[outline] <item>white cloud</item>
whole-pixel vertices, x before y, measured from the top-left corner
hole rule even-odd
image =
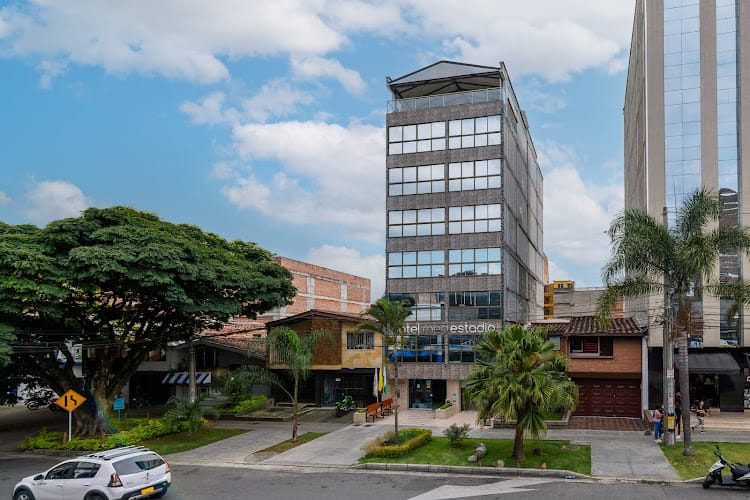
[[[44,60],[40,62],[36,69],[41,75],[39,84],[42,89],[50,89],[52,86],[52,80],[64,72],[67,65],[59,61]]]
[[[364,277],[371,279],[371,303],[382,296],[385,290],[385,258],[383,254],[365,255],[356,250],[341,246],[323,245],[323,246],[309,249],[304,260],[310,263]]]
[[[413,41],[443,42],[445,51],[437,57],[450,57],[481,64],[495,65],[504,59],[513,75],[536,73],[552,80],[566,80],[571,73],[594,67],[607,68],[609,72],[623,70],[631,32],[634,0],[536,0],[532,2],[486,1],[470,5],[450,0],[307,0],[277,0],[273,2],[248,2],[244,0],[163,0],[155,2],[100,2],[89,0],[68,0],[64,2],[36,1],[0,8],[0,36],[5,54],[26,59],[102,67],[113,74],[143,73],[207,83],[230,79],[229,61],[252,57],[290,56],[294,72],[299,78],[335,78],[351,93],[362,93],[365,87],[360,75],[329,56],[356,42],[350,38],[363,33],[370,38],[402,36],[417,51],[422,50]]]
[[[291,121],[267,124],[251,123],[236,126],[233,130],[235,146],[240,157],[252,166],[254,161],[270,160],[278,162],[280,170],[265,180],[256,166],[253,175],[241,175],[238,171],[232,183],[225,186],[222,192],[230,202],[240,207],[257,210],[270,217],[294,224],[316,224],[337,225],[337,232],[368,241],[380,241],[384,230],[384,162],[383,128],[355,123],[348,126],[312,121]]]
[[[11,202],[11,198],[5,193],[1,191],[0,192],[0,205],[6,205],[10,203]]]
[[[44,224],[53,220],[69,217],[75,217],[80,215],[82,211],[89,207],[90,203],[79,188],[75,185],[66,181],[59,180],[36,182],[30,186],[25,195],[28,206],[24,212],[27,217],[35,223]]]
[[[313,80],[322,77],[327,77],[339,81],[344,88],[351,94],[361,94],[365,89],[365,84],[358,72],[344,67],[339,61],[315,56],[309,56],[307,57],[293,57],[291,62],[293,75],[297,78],[305,80]]]
[[[223,92],[214,92],[205,97],[200,103],[184,102],[180,105],[179,109],[190,117],[191,121],[196,124],[208,124],[212,125],[226,123],[231,123],[236,120],[236,111],[225,109],[224,105],[226,97]]]
[[[590,276],[598,276],[602,266],[609,256],[609,241],[605,233],[612,219],[624,206],[624,194],[621,178],[613,178],[604,183],[585,181],[580,174],[580,160],[571,148],[548,142],[537,144],[540,164],[544,172],[544,241],[545,251],[558,270],[563,269]],[[577,279],[574,275],[564,279]]]
[[[309,105],[314,103],[315,99],[312,94],[294,88],[287,83],[280,80],[272,80],[264,85],[256,95],[242,101],[242,108],[245,114],[251,121],[264,122],[272,117],[282,117],[290,115],[296,112],[300,105]]]

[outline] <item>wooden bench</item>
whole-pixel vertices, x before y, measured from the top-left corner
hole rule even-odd
[[[392,407],[393,403],[393,398],[391,398],[384,400],[381,404],[381,412],[382,416],[386,416],[391,414],[393,411]]]
[[[366,418],[365,416],[366,423],[369,418],[373,418],[372,419],[374,423],[376,417],[382,416],[381,413],[381,404],[376,402],[371,404],[366,407]]]

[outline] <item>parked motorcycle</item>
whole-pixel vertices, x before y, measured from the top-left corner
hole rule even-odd
[[[336,416],[340,417],[352,411],[357,409],[357,405],[356,401],[354,401],[352,396],[348,395],[341,400],[335,403],[336,409]]]
[[[732,463],[726,460],[721,454],[718,444],[713,454],[719,459],[710,467],[708,474],[703,482],[703,488],[708,488],[715,483],[724,486],[734,486],[750,488],[750,465],[741,465]],[[727,466],[731,472],[731,475],[722,475],[722,471]]]
[[[50,390],[41,390],[30,393],[25,399],[25,405],[28,409],[33,410],[46,406],[52,411],[57,411],[62,409],[54,403],[58,398],[54,392]]]

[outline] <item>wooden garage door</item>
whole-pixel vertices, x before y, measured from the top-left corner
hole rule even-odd
[[[641,414],[640,389],[640,382],[635,380],[578,379],[576,383],[579,391],[579,404],[575,414],[578,415],[595,416],[628,417],[640,418]]]

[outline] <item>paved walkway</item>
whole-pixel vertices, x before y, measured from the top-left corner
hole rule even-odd
[[[226,464],[252,464],[271,467],[302,467],[347,468],[364,455],[362,445],[391,429],[394,416],[357,426],[338,423],[301,422],[299,426],[299,433],[314,431],[329,433],[322,437],[283,453],[267,457],[257,452],[291,437],[291,423],[249,422],[221,421],[218,426],[251,429],[248,433],[194,450],[170,456],[170,460],[180,462],[210,462]],[[561,429],[549,429],[546,438],[568,440],[575,444],[591,445],[592,476],[606,478],[663,480],[680,480],[651,436],[644,433],[642,425],[637,419],[597,419],[574,419],[575,425]],[[406,410],[399,413],[399,426],[403,428],[415,426],[432,429],[435,435],[441,435],[444,429],[454,423],[460,425],[465,423],[471,425],[470,437],[502,438],[513,439],[514,429],[499,429],[477,426],[475,412],[461,412],[447,420],[437,420],[430,411]],[[695,435],[694,441],[711,441],[722,440],[750,442],[750,415],[734,414],[720,415],[716,412],[706,419],[706,433]],[[584,428],[587,421],[597,429]]]

